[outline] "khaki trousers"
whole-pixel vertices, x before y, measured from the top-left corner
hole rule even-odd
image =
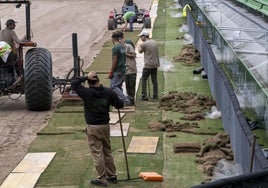
[[[87,128],[87,135],[89,147],[92,155],[94,164],[98,174],[98,178],[108,177],[112,177],[116,176],[116,168],[114,162],[114,160],[112,154],[110,142],[110,126],[108,125],[88,125]]]

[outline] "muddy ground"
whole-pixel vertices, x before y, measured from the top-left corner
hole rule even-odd
[[[32,0],[31,9],[31,19],[32,41],[36,42],[39,47],[43,47],[49,49],[52,55],[53,67],[53,76],[56,77],[64,78],[73,65],[72,46],[72,33],[77,33],[78,41],[78,55],[86,61],[84,67],[88,67],[92,62],[105,42],[110,38],[112,31],[107,30],[107,21],[109,12],[115,8],[119,10],[124,2],[123,0]],[[31,143],[36,137],[36,133],[45,127],[47,121],[53,112],[53,110],[42,112],[37,112],[27,111],[23,95],[19,99],[13,100],[8,97],[0,97],[0,176],[0,185],[5,178],[25,156]],[[18,22],[15,30],[20,39],[25,35],[25,8],[23,4],[20,9],[16,9],[14,4],[0,4],[0,10],[1,28],[5,28],[5,21],[10,18],[14,19]],[[136,4],[141,8],[150,9],[151,0],[135,0]],[[54,91],[53,104],[54,108],[60,100],[61,96],[58,91]],[[135,24],[133,29],[141,29],[141,25]],[[19,96],[10,96],[16,98]]]

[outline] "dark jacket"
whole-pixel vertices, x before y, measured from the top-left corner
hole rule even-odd
[[[124,104],[123,101],[120,100],[115,92],[109,88],[103,87],[104,86],[96,87],[91,87],[87,88],[82,85],[81,84],[81,83],[86,81],[88,77],[80,77],[75,79],[71,82],[71,86],[74,91],[81,97],[84,103],[84,113],[85,119],[87,124],[95,125],[104,124],[109,124],[110,117],[109,116],[110,107],[111,105],[118,109],[123,108]]]

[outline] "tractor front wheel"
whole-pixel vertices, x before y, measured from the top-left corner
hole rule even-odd
[[[53,85],[52,76],[52,60],[50,52],[46,49],[42,48],[33,48],[28,50],[25,57],[25,69],[24,74],[25,78],[24,83],[25,81],[25,96],[26,104],[28,109],[34,111],[39,111],[50,110],[52,105],[53,92],[52,83]]]
[[[108,21],[108,30],[112,30],[117,29],[117,24],[115,19],[109,18]]]
[[[151,28],[151,17],[145,17],[144,20],[144,28]]]

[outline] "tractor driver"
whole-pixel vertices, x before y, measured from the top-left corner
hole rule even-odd
[[[135,8],[136,13],[138,11],[138,7],[136,3],[133,2],[133,0],[126,0],[125,2],[125,6],[134,6]]]
[[[0,41],[4,41],[8,43],[12,48],[14,50],[16,50],[16,44],[18,44],[24,41],[25,41],[25,36],[22,40],[18,39],[17,35],[13,30],[15,29],[16,25],[17,21],[16,23],[13,19],[10,19],[6,21],[6,28],[0,31]]]
[[[129,21],[129,30],[128,30],[129,32],[133,32],[133,23],[136,18],[136,16],[135,12],[131,11],[127,12],[123,15],[123,17],[125,24],[123,28],[123,31],[127,31],[127,27]]]
[[[126,0],[125,2],[126,6],[133,6],[134,3],[133,0]]]
[[[6,28],[0,31],[0,41],[2,42],[6,42],[12,49],[12,50],[9,54],[7,59],[7,62],[4,61],[5,63],[10,63],[14,65],[15,65],[16,71],[19,77],[20,80],[21,78],[21,74],[18,67],[17,56],[17,45],[22,42],[25,41],[26,37],[25,36],[22,40],[18,39],[17,35],[13,30],[15,29],[16,25],[17,21],[16,23],[13,19],[8,19],[6,22]],[[6,44],[5,45],[6,47]],[[3,61],[3,58],[2,59]]]

